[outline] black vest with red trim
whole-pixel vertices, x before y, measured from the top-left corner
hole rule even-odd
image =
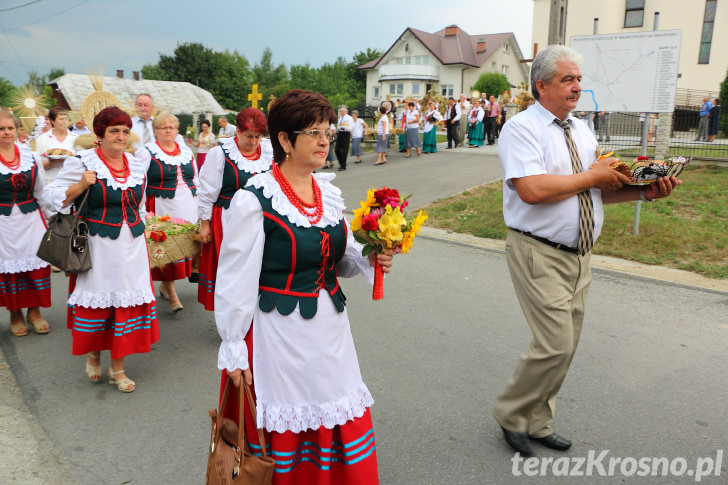
[[[275,309],[282,315],[290,314],[298,303],[301,316],[308,319],[316,314],[319,294],[321,290],[327,291],[331,296],[335,305],[339,312],[343,311],[346,299],[337,279],[336,265],[343,256],[346,248],[347,232],[343,218],[336,226],[318,227],[299,227],[274,210],[270,200],[264,196],[262,190],[251,186],[244,188],[257,196],[263,210],[264,218],[263,227],[266,235],[261,272],[259,282],[259,306],[262,311],[269,312]]]
[[[237,164],[231,157],[229,153],[221,143],[220,147],[224,157],[224,163],[222,185],[218,198],[214,204],[218,207],[228,209],[232,198],[238,190],[244,187],[248,179],[257,174],[247,172],[238,168]]]
[[[149,168],[147,172],[147,182],[146,193],[147,197],[158,197],[170,199],[174,197],[178,181],[177,178],[177,165],[168,164],[156,157],[154,152],[145,147],[149,151],[151,158]],[[179,165],[184,181],[191,191],[193,196],[198,192],[193,180],[194,172],[192,161],[190,157],[190,162]],[[162,149],[158,147],[159,151]]]
[[[22,213],[28,213],[38,209],[39,205],[33,193],[38,173],[38,165],[34,163],[31,168],[25,171],[16,173],[0,174],[0,215],[7,216],[11,214],[13,206],[17,205]]]
[[[144,191],[144,183],[123,190],[115,189],[107,184],[104,178],[98,177],[95,184],[89,187],[90,192],[87,203],[86,216],[90,234],[117,239],[124,221],[127,223],[134,237],[144,234],[145,225],[140,216],[139,209]],[[76,202],[81,202],[79,197]]]

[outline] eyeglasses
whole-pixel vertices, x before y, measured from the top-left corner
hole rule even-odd
[[[307,130],[302,131],[293,131],[293,133],[298,134],[303,134],[314,137],[319,139],[326,138],[329,142],[333,139],[335,133],[330,130]]]

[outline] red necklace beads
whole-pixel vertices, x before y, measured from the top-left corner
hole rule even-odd
[[[99,157],[109,171],[114,180],[122,185],[126,182],[129,175],[129,166],[128,161],[125,154],[122,154],[123,161],[124,165],[122,170],[113,169],[103,156],[100,148],[97,148],[96,152]]]
[[[0,161],[7,167],[11,170],[15,170],[19,167],[20,163],[20,157],[18,145],[14,145],[14,155],[12,160],[7,160],[0,154]]]
[[[298,196],[281,171],[279,164],[274,162],[272,172],[274,177],[283,192],[287,197],[291,203],[301,214],[307,218],[312,225],[318,223],[321,219],[323,215],[323,205],[320,187],[312,175],[312,186],[314,194],[314,204],[307,203]]]
[[[239,151],[243,157],[250,161],[254,161],[259,159],[261,155],[261,148],[260,143],[257,147],[256,151],[251,155],[247,155],[243,154],[239,147],[238,142],[237,136],[233,139],[235,140],[235,144]]]
[[[166,154],[170,156],[175,156],[180,155],[181,151],[178,144],[175,141],[174,144],[175,148],[171,151],[166,150],[160,145],[158,141],[155,142],[162,151]]]

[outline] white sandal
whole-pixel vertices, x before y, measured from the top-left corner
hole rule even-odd
[[[109,380],[109,384],[118,386],[116,387],[120,392],[129,393],[135,391],[135,382],[130,379],[126,377],[122,379],[117,379],[113,376],[124,373],[124,369],[117,371],[113,372],[110,367],[108,372]]]

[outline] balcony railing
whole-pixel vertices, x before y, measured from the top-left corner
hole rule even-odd
[[[389,64],[380,67],[379,72],[379,81],[396,80],[409,80],[407,79],[439,81],[439,71],[437,66],[431,65],[393,64]]]

